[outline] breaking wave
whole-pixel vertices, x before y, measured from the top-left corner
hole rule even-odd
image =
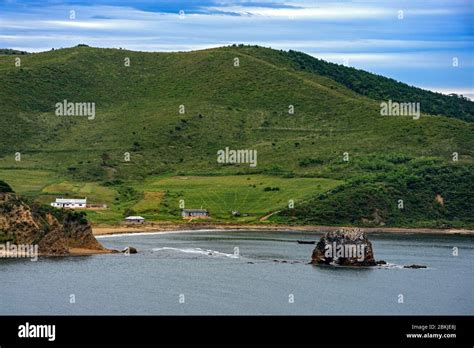
[[[386,263],[388,264],[380,265],[376,266],[379,268],[392,269],[401,269],[405,268],[401,265],[394,264],[390,263]]]
[[[222,257],[235,258],[239,258],[239,255],[225,253],[213,250],[206,250],[199,248],[181,248],[165,247],[161,247],[159,248],[154,248],[151,250],[156,251],[171,251],[187,253],[192,254],[202,255],[209,256]]]

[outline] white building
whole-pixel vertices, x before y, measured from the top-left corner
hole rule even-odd
[[[143,224],[145,220],[146,219],[140,216],[129,216],[125,218],[125,222],[128,223],[132,223]]]
[[[73,208],[71,209],[80,208],[86,208],[87,204],[87,198],[83,199],[78,199],[60,198],[56,198],[55,202],[51,203],[51,206],[58,208]]]

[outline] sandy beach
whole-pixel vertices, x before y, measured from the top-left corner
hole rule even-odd
[[[186,223],[180,224],[164,222],[162,223],[148,223],[141,225],[101,225],[93,226],[93,234],[97,236],[114,234],[158,232],[201,230],[247,230],[270,231],[299,231],[324,232],[333,231],[341,228],[344,226],[317,226],[313,225],[297,226],[269,224],[226,224],[218,223],[214,224],[210,223]],[[362,227],[361,230],[367,233],[386,233],[409,234],[432,234],[451,235],[455,234],[466,235],[474,235],[474,230],[464,229],[444,229],[422,228],[375,227],[366,228]]]
[[[99,250],[90,249],[80,248],[69,248],[70,256],[84,256],[91,255],[104,254],[108,254],[118,252],[118,251],[111,250],[107,249]]]

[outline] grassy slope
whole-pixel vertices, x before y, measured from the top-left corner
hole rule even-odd
[[[67,49],[22,56],[22,68],[14,68],[12,56],[0,56],[0,98],[2,105],[0,117],[0,166],[16,176],[18,169],[54,172],[55,183],[69,182],[73,186],[91,185],[118,178],[131,184],[120,184],[103,191],[96,186],[97,197],[115,202],[114,218],[120,217],[119,210],[129,209],[139,202],[147,188],[138,186],[136,195],[122,192],[137,186],[133,183],[151,176],[175,174],[198,175],[266,174],[291,176],[320,177],[348,181],[370,174],[374,176],[388,171],[405,173],[409,162],[436,159],[436,163],[427,166],[450,166],[453,151],[460,154],[460,164],[471,163],[474,149],[473,124],[450,118],[423,115],[419,121],[400,117],[380,117],[379,102],[360,95],[332,79],[319,75],[314,67],[302,69],[293,55],[267,49],[251,47],[230,47],[183,53],[145,53],[120,50],[77,47]],[[225,166],[216,164],[216,151],[225,147],[258,149],[258,166],[256,170],[245,165]],[[54,115],[54,103],[64,100],[96,103],[97,119],[58,117]],[[350,163],[342,162],[342,152],[350,152]],[[18,151],[22,153],[22,162],[15,162],[12,155]],[[131,152],[132,162],[123,161],[124,152]],[[131,67],[123,67],[124,57],[131,58]],[[84,193],[77,187],[68,191],[71,195]],[[295,105],[295,115],[288,115],[289,104]],[[177,109],[183,103],[187,112],[181,116]],[[54,187],[39,195],[59,193]],[[240,67],[233,67],[234,57],[240,58]],[[396,159],[408,157],[407,162]],[[166,196],[159,202],[168,202]],[[104,164],[103,154],[108,154]]]
[[[247,50],[249,54],[261,56],[268,60],[269,55],[274,64],[286,66],[291,69],[329,78],[332,81],[336,81],[359,94],[370,97],[371,99],[385,101],[389,99],[400,102],[419,102],[423,111],[429,114],[446,116],[460,119],[471,122],[474,121],[474,103],[467,98],[454,94],[449,96],[411,86],[396,80],[355,68],[328,62],[297,51],[275,51],[267,49],[256,50],[252,47],[240,47],[241,50]]]
[[[198,208],[202,206],[209,210],[214,218],[225,219],[232,218],[231,211],[238,211],[243,215],[249,215],[237,220],[244,221],[254,221],[259,217],[288,205],[289,200],[298,200],[307,198],[313,194],[322,193],[337,186],[340,182],[328,179],[304,178],[286,179],[274,176],[254,175],[245,176],[241,175],[238,176],[198,177],[170,177],[159,179],[150,179],[135,187],[138,191],[149,192],[164,192],[164,202],[160,209],[152,202],[162,197],[146,196],[136,205],[132,209],[143,215],[156,212],[166,218],[171,218],[179,215],[179,201],[183,200],[187,208]]]

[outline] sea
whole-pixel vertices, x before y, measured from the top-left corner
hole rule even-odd
[[[166,232],[110,235],[97,238],[105,247],[120,250],[130,246],[138,249],[136,254],[123,253],[67,257],[41,257],[36,261],[25,259],[0,259],[0,315],[470,315],[474,314],[474,237],[465,235],[442,235],[369,233],[376,260],[385,260],[388,264],[375,267],[357,268],[310,265],[313,244],[298,244],[298,240],[319,241],[321,232],[200,230],[194,231]],[[426,269],[409,269],[402,267],[411,264],[426,265]]]

